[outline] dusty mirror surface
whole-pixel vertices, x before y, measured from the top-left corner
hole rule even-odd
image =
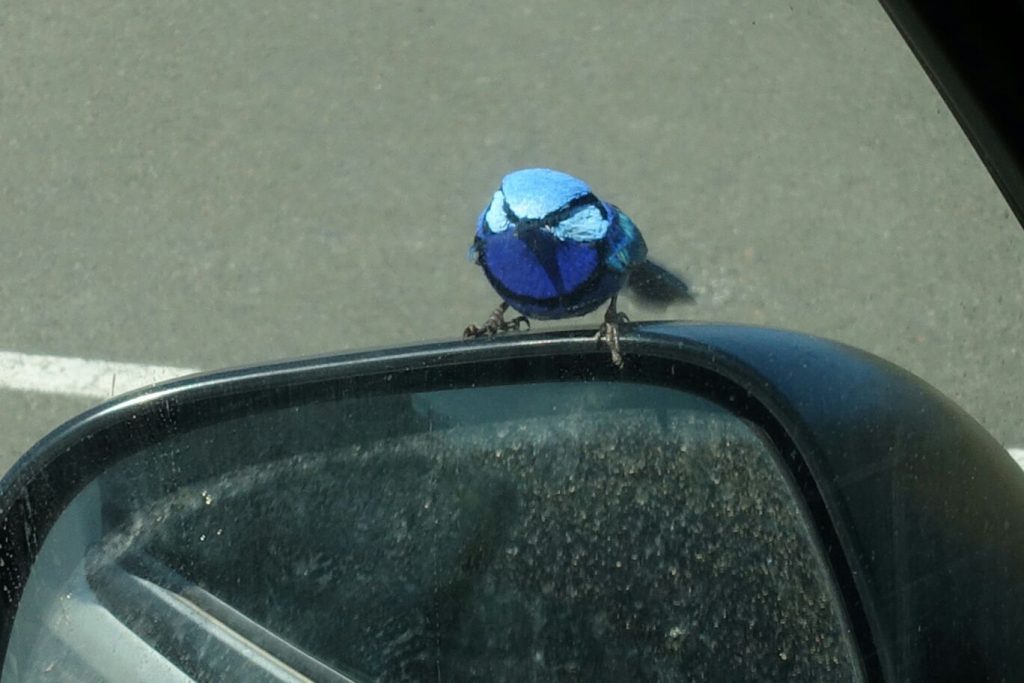
[[[259,681],[277,671],[298,671],[319,680],[613,680],[726,679],[857,680],[860,667],[832,581],[801,506],[773,448],[755,429],[709,401],[686,392],[645,385],[581,382],[465,389],[324,402],[257,414],[176,435],[119,462],[82,493],[57,524],[31,577],[3,672],[6,680],[111,680],[133,666],[156,680],[233,675]]]

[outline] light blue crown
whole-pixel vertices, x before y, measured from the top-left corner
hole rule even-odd
[[[505,231],[520,221],[539,221],[564,208],[576,199],[592,194],[590,187],[582,180],[561,172],[543,168],[522,169],[505,176],[500,189],[495,193],[482,219],[491,232],[498,233]],[[555,224],[547,226],[558,240],[592,241],[604,237],[608,228],[607,208],[603,211],[596,204],[591,203],[580,206],[578,210]]]
[[[590,187],[582,180],[561,172],[543,168],[533,168],[516,171],[505,176],[502,182],[501,189],[508,206],[519,219],[540,219],[570,203],[574,199],[591,193]]]

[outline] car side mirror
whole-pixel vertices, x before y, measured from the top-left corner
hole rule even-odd
[[[25,456],[0,485],[3,680],[40,680],[57,671],[78,680],[464,680],[676,678],[838,680],[1005,676],[1024,672],[1013,637],[1024,620],[1024,597],[1016,597],[1024,569],[1024,474],[978,424],[920,380],[862,351],[795,333],[739,326],[647,324],[631,327],[624,339],[627,363],[622,371],[583,333],[532,335],[304,360],[196,376],[142,390],[100,406],[55,431]]]

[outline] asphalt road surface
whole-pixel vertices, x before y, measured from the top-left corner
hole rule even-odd
[[[166,2],[16,0],[5,5],[0,30],[0,350],[30,363],[39,356],[205,369],[303,355],[456,337],[468,322],[482,320],[498,301],[479,270],[464,259],[476,218],[505,172],[525,166],[551,166],[587,179],[600,196],[625,208],[642,228],[653,256],[690,279],[700,302],[666,316],[769,325],[811,332],[860,346],[906,367],[954,398],[1007,446],[1024,446],[1024,234],[946,107],[878,4],[869,0],[696,2],[620,3],[476,3]],[[0,375],[0,472],[48,430],[101,399],[48,386],[19,383]]]

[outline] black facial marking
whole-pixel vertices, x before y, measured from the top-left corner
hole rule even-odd
[[[555,226],[582,210],[589,207],[597,208],[604,220],[608,221],[608,213],[602,202],[591,192],[577,197],[558,209],[538,219],[522,219],[515,215],[505,199],[503,203],[503,210],[511,224],[521,230],[526,229],[545,226]]]

